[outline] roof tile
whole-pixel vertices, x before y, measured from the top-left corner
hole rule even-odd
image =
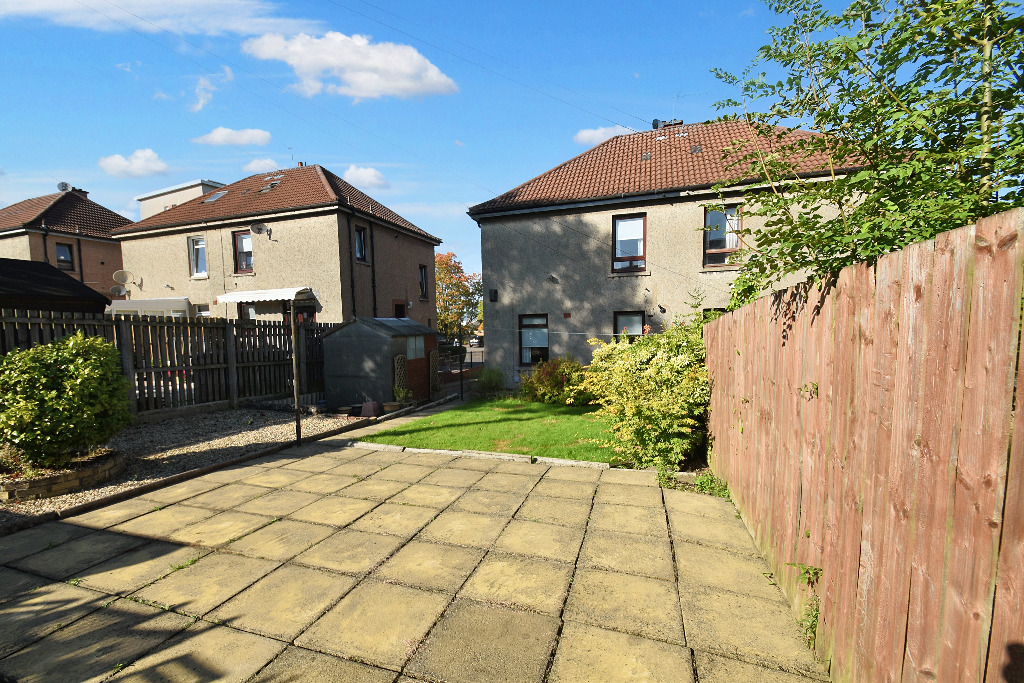
[[[0,232],[24,227],[41,228],[44,221],[47,230],[75,234],[83,234],[95,237],[110,238],[112,230],[130,224],[129,219],[83,196],[72,190],[24,200],[0,209]]]

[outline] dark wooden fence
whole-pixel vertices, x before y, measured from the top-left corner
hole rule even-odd
[[[798,288],[768,297],[714,321],[705,328],[712,392],[713,469],[727,480],[741,514],[798,612],[808,599],[792,563],[822,568],[817,652],[830,661],[833,680],[1024,681],[1024,416],[1014,411],[1024,397],[1024,389],[1016,384],[1024,359],[1020,352],[1024,210],[995,216],[881,258],[876,265],[847,267],[827,296],[815,289],[804,306]]]
[[[187,319],[151,316],[113,317],[107,315],[2,309],[0,313],[0,353],[53,341],[81,330],[87,335],[104,337],[120,349],[122,369],[130,380],[132,399],[137,413],[171,410],[205,404],[239,405],[240,401],[275,398],[292,395],[292,343],[290,326],[282,322],[243,321],[212,318]],[[324,387],[322,336],[335,325],[306,323],[299,328],[300,394],[307,403],[323,398]]]

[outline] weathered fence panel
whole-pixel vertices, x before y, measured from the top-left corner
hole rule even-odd
[[[708,324],[704,333],[713,385],[710,424],[713,440],[713,469],[727,480],[741,514],[798,613],[809,596],[798,581],[799,564],[823,569],[815,591],[821,598],[816,653],[830,661],[834,680],[1024,681],[1024,419],[1013,409],[1024,396],[1017,380],[1024,366],[1020,343],[1024,267],[1024,210],[997,215],[881,258],[876,264],[845,268],[829,292],[796,288],[763,299]]]
[[[190,319],[152,316],[112,317],[108,315],[0,309],[0,354],[54,341],[82,330],[88,336],[101,336],[118,346],[121,353],[122,370],[129,379],[131,399],[137,413],[172,410],[213,403],[237,406],[240,401],[292,395],[292,345],[290,325],[283,322],[231,320],[205,317]],[[324,396],[322,337],[336,325],[304,323],[301,328],[304,343],[299,347],[303,400],[316,401]]]

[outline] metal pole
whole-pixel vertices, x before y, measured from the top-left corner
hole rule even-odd
[[[464,389],[463,366],[463,361],[462,348],[460,343],[459,350],[457,351],[459,359],[460,400],[464,400]]]
[[[301,416],[299,374],[298,341],[298,328],[295,301],[293,300],[290,306],[291,316],[292,358],[293,380],[293,393],[295,412],[295,423],[296,445],[301,445]]]

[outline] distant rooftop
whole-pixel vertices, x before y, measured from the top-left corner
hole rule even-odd
[[[197,179],[176,185],[156,190],[134,197],[135,202],[153,198],[161,195],[186,189],[197,186],[204,185],[214,188],[220,188],[226,184],[217,181],[202,179]]]

